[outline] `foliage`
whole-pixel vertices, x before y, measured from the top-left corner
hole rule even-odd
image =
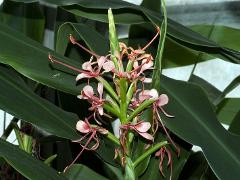
[[[239,42],[234,40],[239,36],[240,30],[222,26],[195,25],[191,27],[186,27],[167,17],[164,1],[145,0],[140,7],[123,1],[115,0],[5,0],[1,6],[0,23],[0,108],[15,117],[4,132],[0,141],[1,175],[6,174],[11,165],[14,178],[43,179],[193,179],[238,179],[240,165],[239,116],[238,99],[225,99],[226,94],[239,84],[239,77],[233,80],[225,90],[221,92],[204,80],[194,75],[190,77],[189,82],[176,81],[161,74],[163,68],[177,67],[209,60],[214,56],[235,63],[240,63]],[[55,4],[57,13],[55,21],[55,51],[43,46],[44,24],[50,20],[43,12],[43,7],[39,3]],[[88,71],[96,73],[99,67],[93,64],[94,60],[89,61],[91,55],[98,61],[104,57],[104,76],[102,71],[90,76],[96,80],[82,81],[82,76],[88,75],[86,71],[82,71],[82,67],[88,67]],[[139,70],[129,59],[134,58],[139,60],[139,68],[154,61],[154,68],[150,65],[146,70],[153,69],[153,73],[151,72],[136,74]],[[138,97],[142,94],[136,89],[143,88],[140,82],[152,76],[152,84],[145,84],[144,89],[153,90],[146,93],[148,98]],[[124,24],[130,26],[127,39],[118,39],[118,27]],[[120,121],[120,138],[114,135],[111,124],[117,117]],[[11,131],[15,131],[19,147],[10,143],[5,140]],[[191,151],[192,144],[202,147],[202,153]],[[89,86],[95,88],[95,95],[90,97],[85,95],[89,92]],[[231,126],[228,132],[222,127],[221,121]],[[104,97],[106,101],[101,98],[101,83],[104,87]],[[89,104],[86,99],[90,102],[93,112],[89,112]],[[97,121],[89,123],[89,116]],[[89,64],[94,66],[94,70],[89,70]],[[15,122],[21,121],[20,128]],[[143,130],[139,130],[139,126],[145,126]],[[152,129],[147,128],[151,122]],[[81,99],[76,98],[81,93]],[[114,74],[112,78],[110,71]],[[102,125],[98,122],[100,118]],[[99,93],[100,97],[95,96]]]

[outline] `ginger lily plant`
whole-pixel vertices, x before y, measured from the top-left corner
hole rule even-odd
[[[134,5],[121,0],[100,0],[62,1],[40,0],[58,5],[58,18],[63,24],[56,28],[56,52],[42,46],[41,35],[44,28],[42,20],[48,17],[42,17],[39,4],[35,2],[31,3],[27,0],[5,0],[0,12],[0,63],[0,108],[14,116],[12,122],[5,130],[0,141],[0,171],[1,175],[11,174],[14,179],[21,179],[21,175],[29,179],[94,179],[137,179],[141,180],[156,179],[239,179],[240,157],[239,150],[240,144],[239,135],[239,112],[231,123],[234,115],[228,112],[232,118],[228,118],[230,127],[229,131],[222,127],[217,116],[225,122],[226,115],[220,112],[228,109],[228,100],[224,98],[229,89],[235,86],[239,79],[234,80],[223,93],[192,73],[189,82],[178,81],[162,75],[161,69],[195,63],[198,60],[207,60],[204,52],[239,64],[240,53],[228,47],[238,47],[238,42],[234,40],[240,31],[220,26],[198,26],[193,28],[197,31],[210,34],[221,46],[169,18],[167,23],[166,12],[163,5],[160,13],[160,4],[164,4],[164,0],[144,0],[141,6]],[[118,24],[129,24],[128,38],[118,39],[114,21]],[[14,129],[19,146],[15,146],[5,140]],[[192,145],[196,145],[202,148],[202,152],[192,152]],[[109,38],[106,38],[104,29],[109,20]],[[114,13],[114,20],[110,9],[108,17],[106,13],[111,6]],[[72,17],[61,19],[66,13]],[[18,28],[23,34],[11,28]],[[17,121],[24,122],[18,127]],[[17,13],[23,14],[16,18]],[[160,59],[164,59],[163,65]]]
[[[93,114],[83,120],[79,120],[76,125],[76,130],[84,136],[79,139],[74,141],[81,145],[82,149],[71,164],[65,168],[65,171],[76,162],[84,150],[96,150],[99,145],[98,134],[102,134],[108,138],[114,143],[119,146],[115,151],[115,160],[121,163],[125,179],[136,179],[135,172],[135,167],[149,156],[154,153],[160,158],[159,169],[164,176],[162,165],[165,153],[167,153],[168,159],[168,165],[172,171],[172,164],[171,153],[166,147],[170,142],[175,148],[180,156],[180,151],[171,138],[168,133],[162,122],[159,111],[164,115],[168,117],[174,117],[166,112],[163,106],[167,104],[169,100],[168,96],[164,94],[159,95],[157,89],[146,89],[146,83],[151,83],[152,79],[147,76],[148,71],[154,70],[154,57],[146,52],[148,47],[160,34],[160,27],[156,28],[157,32],[151,41],[142,48],[136,49],[127,46],[122,42],[118,42],[112,11],[108,9],[109,29],[109,34],[111,53],[104,56],[100,56],[86,48],[77,42],[72,35],[69,36],[70,42],[88,52],[92,56],[89,61],[83,63],[81,68],[71,66],[60,61],[49,55],[49,60],[53,63],[60,64],[69,68],[79,73],[76,78],[76,82],[87,78],[87,84],[83,88],[78,98],[87,100],[92,105],[89,109]],[[101,122],[101,116],[107,116],[114,120],[119,119],[121,124],[119,127],[119,139],[108,130],[101,125],[108,122]],[[145,139],[145,152],[134,161],[132,160],[131,155],[133,144],[133,139],[137,137]],[[154,139],[155,134],[159,127],[163,129],[167,136],[169,141],[157,142]],[[152,110],[152,122],[142,118],[141,115],[148,109]],[[94,77],[98,81],[97,88],[94,93],[94,87],[89,84]],[[103,77],[107,75],[112,78],[112,85]],[[89,146],[94,140],[94,145]],[[85,139],[85,144],[83,143]]]

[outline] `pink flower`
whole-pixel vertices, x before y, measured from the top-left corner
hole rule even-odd
[[[162,107],[167,104],[168,104],[169,99],[167,95],[165,94],[161,94],[157,100],[155,104],[159,109],[160,107],[160,109],[164,114],[165,116],[170,117],[175,117],[171,115],[166,112]]]
[[[144,90],[140,92],[139,93],[139,89],[135,94],[135,97],[132,98],[131,105],[134,109],[135,108],[137,107],[146,100],[151,99],[157,100],[158,98],[158,91],[157,93],[156,89],[152,89],[150,90]]]
[[[153,136],[150,134],[146,132],[150,129],[151,125],[149,122],[145,122],[141,121],[142,122],[139,122],[135,124],[125,124],[120,126],[121,129],[128,130],[130,129],[133,130],[140,135],[146,139],[152,141],[154,140]]]
[[[78,131],[86,135],[82,136],[79,140],[72,141],[79,143],[82,147],[82,149],[76,157],[71,163],[71,164],[64,169],[64,172],[77,161],[78,158],[80,157],[84,150],[95,150],[98,148],[99,144],[99,140],[97,136],[97,132],[101,133],[102,134],[107,134],[108,132],[109,131],[101,127],[94,125],[90,125],[87,119],[84,120],[86,121],[79,120],[76,125],[77,132]],[[95,144],[93,146],[89,147],[88,146],[91,142],[93,139],[95,142]],[[84,145],[80,144],[87,138],[88,135],[89,137],[87,141]]]
[[[92,62],[92,60],[93,58],[90,59],[90,61],[88,61],[82,64],[82,69],[85,71],[81,73],[76,77],[76,81],[77,81],[84,78],[92,78],[97,77],[102,74],[106,72],[110,72],[110,71],[114,70],[115,67],[113,62],[109,60],[105,57],[104,56],[100,56],[97,60],[96,62]],[[102,70],[103,68],[103,72]]]
[[[104,114],[103,109],[103,105],[105,100],[104,100],[102,96],[103,94],[103,85],[102,83],[98,83],[98,87],[97,89],[99,96],[100,97],[95,96],[94,93],[92,86],[88,85],[86,85],[83,89],[81,93],[82,94],[77,97],[81,99],[86,99],[90,102],[92,106],[88,109],[92,111],[93,111],[97,112],[96,111],[101,115],[103,115]]]
[[[129,79],[134,80],[138,78],[141,81],[145,83],[151,83],[152,81],[152,79],[150,78],[146,78],[144,74],[144,71],[149,70],[153,68],[153,59],[151,55],[149,54],[144,54],[140,56],[140,57],[135,60],[134,61],[133,66],[133,70],[128,73]]]

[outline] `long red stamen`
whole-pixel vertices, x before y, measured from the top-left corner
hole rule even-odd
[[[148,48],[157,37],[160,33],[160,29],[161,28],[157,27],[157,33],[156,34],[149,43],[144,46],[141,50],[144,50]]]
[[[67,64],[57,60],[50,54],[49,53],[48,58],[52,63],[53,63],[62,65],[77,72],[82,73],[88,73],[84,71],[79,69]]]
[[[82,154],[85,149],[87,149],[87,147],[96,134],[96,131],[93,131],[90,137],[86,143],[82,148],[82,149],[76,157],[72,162],[71,164],[67,166],[64,170],[65,173],[66,171],[66,170],[72,166]]]
[[[92,51],[91,51],[83,46],[77,42],[75,38],[70,34],[69,39],[71,43],[75,45],[75,44],[87,52],[93,56],[95,56],[97,58],[101,57],[95,53]]]
[[[180,153],[180,150],[171,138],[166,128],[165,127],[165,126],[162,121],[158,112],[156,108],[155,111],[158,117],[160,123],[162,127],[168,138],[171,143],[175,148],[177,150],[177,154],[179,157]]]
[[[129,72],[131,73],[137,71],[139,69],[144,65],[150,62],[151,58],[151,56],[150,56],[146,59],[148,60],[137,67],[137,68],[132,70],[132,71]]]

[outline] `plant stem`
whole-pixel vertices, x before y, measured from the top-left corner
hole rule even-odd
[[[119,100],[118,96],[115,92],[111,86],[106,80],[99,76],[95,78],[97,79],[97,80],[103,84],[104,88],[108,91],[109,95],[111,95],[118,103],[119,101]]]
[[[118,138],[110,132],[108,132],[106,136],[106,137],[117,145],[120,146],[120,142]]]
[[[167,145],[168,143],[167,141],[163,141],[163,142],[158,143],[151,147],[139,157],[138,157],[134,163],[133,164],[134,168],[136,168],[139,164],[140,163],[146,158],[159,149],[163,146]]]
[[[145,100],[140,106],[133,111],[127,119],[127,122],[129,122],[134,118],[141,112],[146,108],[148,107],[156,101],[153,99],[148,99],[150,100]]]
[[[113,108],[112,106],[108,104],[105,104],[103,105],[104,109],[105,109],[110,112],[114,115],[118,117],[120,113],[119,113],[118,109]]]
[[[125,171],[124,180],[135,180],[136,179],[135,174],[134,168],[132,160],[128,157],[126,157],[126,162]]]
[[[126,97],[127,91],[127,82],[125,78],[120,78],[120,116],[119,118],[122,124],[126,124],[128,122],[127,119],[127,101]]]

